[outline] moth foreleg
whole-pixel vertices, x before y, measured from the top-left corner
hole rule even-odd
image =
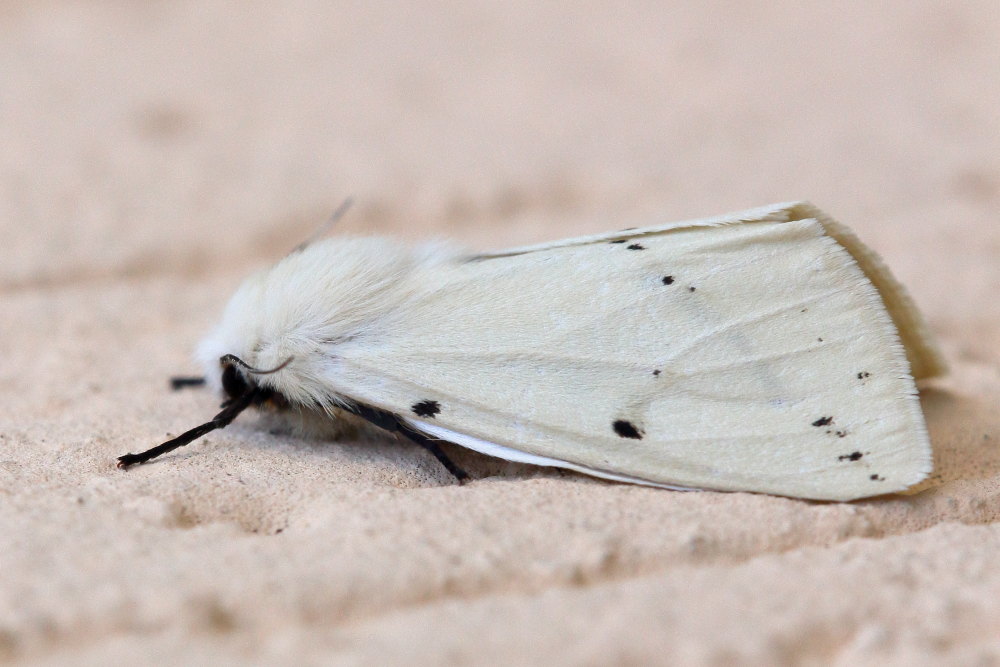
[[[170,378],[170,385],[172,390],[178,390],[187,387],[191,387],[202,386],[206,384],[206,377],[201,377],[175,376]]]
[[[413,442],[424,448],[436,457],[439,462],[462,484],[469,479],[468,473],[452,461],[440,448],[437,441],[404,425],[400,425],[399,433]]]
[[[456,464],[439,448],[438,441],[417,431],[392,412],[357,403],[352,403],[343,407],[349,412],[387,431],[400,434],[429,451],[460,483],[464,483],[469,477],[468,473]]]

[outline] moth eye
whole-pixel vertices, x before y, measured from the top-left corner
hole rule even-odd
[[[223,389],[230,398],[236,398],[245,394],[248,389],[248,385],[243,377],[233,365],[227,365],[224,369],[221,377]]]

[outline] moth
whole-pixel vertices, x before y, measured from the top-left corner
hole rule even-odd
[[[446,442],[512,461],[565,468],[601,478],[668,488],[756,492],[811,499],[848,500],[904,490],[926,478],[932,467],[931,448],[914,381],[944,373],[944,362],[919,311],[879,258],[848,230],[807,202],[777,204],[729,215],[619,231],[493,252],[473,253],[437,242],[409,245],[387,238],[332,238],[309,243],[245,281],[230,300],[218,325],[197,348],[207,383],[225,397],[222,410],[213,420],[146,452],[119,457],[119,468],[144,462],[225,426],[248,407],[265,405],[330,421],[359,419],[423,445],[459,480],[467,476],[438,445]]]

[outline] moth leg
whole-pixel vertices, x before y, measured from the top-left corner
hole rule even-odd
[[[469,479],[469,474],[456,464],[441,450],[436,441],[421,433],[412,430],[402,425],[397,431],[408,439],[424,448],[436,457],[435,458],[462,484]]]
[[[241,396],[228,402],[227,406],[210,421],[194,428],[162,444],[137,454],[129,453],[118,457],[117,464],[118,469],[125,469],[136,464],[141,464],[188,444],[214,430],[226,427],[244,410],[261,396],[260,389],[252,389],[247,391]]]
[[[170,386],[174,391],[187,387],[191,387],[202,386],[206,384],[206,377],[175,376],[170,378]]]
[[[346,404],[343,409],[387,431],[400,434],[429,451],[460,483],[464,483],[469,477],[468,473],[452,461],[440,448],[435,440],[416,431],[404,422],[394,413],[359,403]]]

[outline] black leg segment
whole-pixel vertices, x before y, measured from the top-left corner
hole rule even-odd
[[[260,395],[260,390],[254,389],[248,391],[242,396],[232,401],[210,421],[198,426],[171,440],[138,454],[129,453],[118,457],[117,468],[125,469],[132,465],[144,463],[189,443],[216,429],[223,428],[232,422],[239,414],[253,403]]]
[[[170,385],[173,390],[178,390],[187,387],[194,387],[206,385],[206,377],[200,377],[174,376],[170,378]]]
[[[469,474],[452,461],[440,448],[438,444],[439,440],[434,439],[416,430],[407,424],[394,413],[362,404],[353,403],[345,408],[348,412],[356,415],[378,427],[390,432],[398,433],[429,451],[461,484],[469,478]]]

